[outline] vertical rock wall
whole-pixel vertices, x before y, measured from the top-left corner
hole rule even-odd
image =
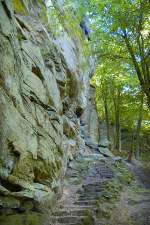
[[[32,209],[38,206],[50,206],[61,191],[61,183],[66,170],[68,160],[73,158],[80,151],[83,141],[80,135],[80,117],[87,105],[87,95],[89,100],[88,107],[90,107],[90,112],[87,119],[91,122],[88,128],[93,142],[98,142],[98,131],[96,126],[97,120],[97,116],[87,89],[89,80],[89,76],[93,73],[93,62],[83,54],[83,41],[81,37],[71,37],[69,30],[61,30],[61,34],[54,37],[49,31],[39,16],[40,10],[46,7],[35,1],[15,1],[1,0],[0,3],[0,201],[0,208],[5,209],[18,210],[28,207]],[[92,127],[93,121],[95,121],[94,127]]]
[[[81,118],[81,122],[84,136],[86,142],[91,142],[91,144],[99,144],[100,135],[99,126],[99,120],[96,107],[95,100],[95,88],[93,86],[89,85],[88,87],[87,98],[87,106]]]

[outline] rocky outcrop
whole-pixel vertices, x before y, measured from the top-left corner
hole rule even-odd
[[[38,1],[6,1],[1,0],[0,3],[0,110],[0,197],[0,208],[16,210],[24,210],[25,208],[50,207],[61,192],[62,184],[62,180],[65,173],[68,161],[74,157],[84,147],[84,142],[80,135],[80,117],[84,110],[87,104],[86,96],[87,94],[87,83],[93,71],[93,62],[89,57],[85,57],[83,49],[84,42],[82,35],[78,36],[72,36],[72,32],[70,27],[64,28],[64,23],[59,22],[58,27],[61,27],[59,34],[55,34],[49,29],[51,19],[48,17],[49,24],[43,23],[43,9],[45,14],[47,9],[44,4],[38,3]],[[90,125],[88,129],[93,142],[98,142],[98,131],[95,127],[97,120],[95,109],[92,108],[92,103],[89,103],[91,108],[90,111],[90,121],[95,121],[94,128]],[[76,27],[80,31],[80,27]]]
[[[87,85],[88,89],[86,93],[87,93],[87,106],[81,118],[81,130],[84,136],[86,143],[99,144],[100,137],[99,124],[99,120],[96,108],[95,99],[95,88],[93,86],[89,85]]]

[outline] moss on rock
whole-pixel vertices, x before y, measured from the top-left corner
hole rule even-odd
[[[23,1],[21,0],[13,0],[12,3],[13,3],[13,7],[15,12],[23,15],[28,15],[28,13]]]

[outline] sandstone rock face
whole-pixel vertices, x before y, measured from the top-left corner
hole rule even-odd
[[[87,106],[81,118],[81,130],[84,136],[86,142],[93,144],[97,144],[98,145],[100,140],[100,136],[99,121],[98,114],[96,109],[95,98],[95,89],[93,86],[87,85],[88,89],[86,93],[87,95]]]
[[[100,128],[100,135],[101,133],[100,138],[100,143],[101,147],[107,148],[108,146],[109,148],[109,143],[110,145],[107,135],[107,129],[106,122],[105,121],[101,121],[100,126],[99,130]]]
[[[87,105],[87,97],[90,110],[87,114],[86,119],[91,122],[88,125],[89,135],[93,142],[98,142],[97,114],[92,105],[93,101],[88,93],[89,82],[89,78],[93,72],[93,61],[83,55],[83,39],[76,37],[71,37],[69,30],[62,29],[60,34],[55,36],[51,34],[39,16],[41,10],[40,5],[35,5],[30,1],[22,1],[24,4],[17,6],[16,1],[5,1],[0,1],[0,200],[0,207],[14,210],[19,209],[24,209],[26,204],[32,209],[38,206],[44,206],[48,207],[52,205],[56,198],[61,192],[61,186],[63,177],[65,173],[68,161],[84,148],[84,141],[80,135],[80,117]]]

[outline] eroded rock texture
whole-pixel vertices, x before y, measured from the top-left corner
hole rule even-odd
[[[72,37],[68,31],[62,30],[60,34],[55,37],[48,30],[41,20],[38,14],[43,6],[40,8],[38,1],[9,1],[1,0],[0,3],[0,184],[0,208],[23,210],[28,207],[33,208],[39,205],[48,207],[54,202],[57,195],[61,193],[62,180],[67,166],[67,162],[75,156],[84,147],[84,141],[80,135],[80,118],[87,104],[87,88],[89,78],[93,72],[93,61],[83,53],[83,41],[77,37]],[[93,141],[98,141],[98,136],[93,133],[95,128],[90,128]],[[95,120],[96,112],[91,111],[91,121]],[[18,5],[20,7],[16,6],[16,2],[24,2]]]
[[[96,107],[95,100],[95,88],[93,86],[89,85],[87,85],[88,89],[86,93],[87,93],[87,106],[83,113],[81,117],[81,128],[83,131],[84,136],[87,143],[95,144],[95,145],[99,143],[100,139],[99,122],[99,120]]]

